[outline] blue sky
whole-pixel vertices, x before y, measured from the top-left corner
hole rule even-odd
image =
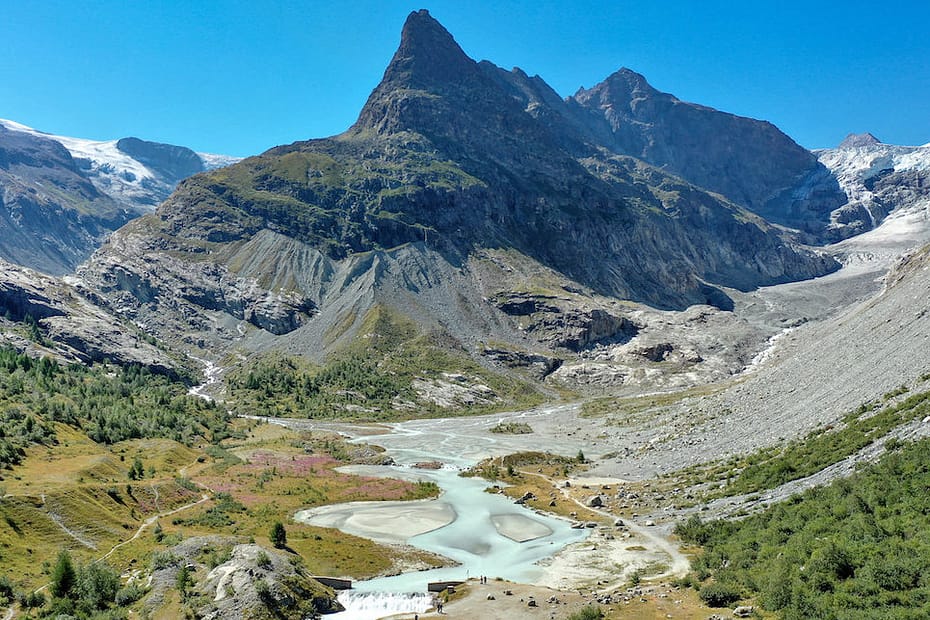
[[[352,123],[397,46],[402,23],[409,11],[425,7],[447,28],[470,56],[542,76],[562,97],[591,86],[624,65],[641,73],[656,87],[682,99],[773,122],[802,145],[813,148],[836,145],[848,132],[870,131],[887,143],[922,144],[930,142],[930,3],[921,0],[877,2],[714,1],[514,2],[384,2],[139,1],[7,0],[0,13],[0,116],[49,132],[98,139],[131,136],[189,146],[197,150],[244,156],[284,143],[339,133]]]

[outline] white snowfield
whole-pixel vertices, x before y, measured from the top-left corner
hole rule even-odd
[[[820,161],[832,171],[850,200],[857,200],[865,198],[868,191],[862,182],[884,170],[892,169],[896,172],[911,170],[923,170],[930,169],[930,143],[922,146],[901,146],[879,143],[862,146],[827,149],[815,151]]]
[[[913,187],[907,191],[904,186],[892,196],[883,199],[869,188],[867,181],[882,174],[930,171],[930,143],[920,146],[899,146],[876,142],[866,144],[813,151],[822,163],[831,171],[848,198],[849,204],[860,204],[872,218],[872,230],[838,243],[836,248],[849,251],[844,261],[853,259],[864,250],[873,258],[879,255],[894,257],[905,247],[917,247],[927,242],[927,234],[930,229],[930,197],[926,192]]]
[[[79,163],[98,190],[108,194],[118,201],[143,212],[153,210],[162,199],[173,190],[173,186],[142,163],[117,148],[117,140],[100,141],[49,134],[10,120],[0,119],[0,124],[10,130],[27,133],[56,141],[63,145]],[[242,158],[206,153],[197,153],[207,170],[218,168],[237,162]]]

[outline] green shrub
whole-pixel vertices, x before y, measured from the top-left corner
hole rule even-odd
[[[117,591],[114,601],[117,606],[122,607],[130,605],[140,599],[145,593],[145,589],[137,584],[133,583],[126,586]]]
[[[169,551],[155,551],[151,557],[151,565],[153,571],[162,569],[177,565],[179,561],[179,558]]]
[[[601,620],[604,616],[603,612],[599,606],[589,605],[568,616],[567,620]]]
[[[102,610],[114,601],[119,588],[119,576],[115,570],[102,563],[89,563],[81,568],[78,572],[77,583],[77,592],[79,600],[83,606],[92,610]]]
[[[718,583],[711,583],[701,587],[699,596],[704,603],[711,607],[726,607],[737,601],[742,597],[739,588],[730,584]]]

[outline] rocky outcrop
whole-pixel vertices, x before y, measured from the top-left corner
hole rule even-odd
[[[443,373],[442,378],[432,379],[415,379],[411,384],[419,399],[445,409],[481,405],[489,405],[501,400],[499,396],[489,387],[480,382],[478,377],[469,377],[456,373]]]
[[[530,375],[538,379],[543,379],[557,369],[562,364],[562,359],[541,354],[509,349],[485,347],[482,351],[483,356],[495,362],[511,368],[518,368],[527,370]]]
[[[81,290],[55,278],[0,260],[0,313],[6,319],[0,327],[0,341],[37,355],[52,355],[68,362],[98,362],[107,361],[122,365],[139,364],[159,373],[174,375],[178,374],[178,365],[164,352],[151,343],[151,339],[138,328],[105,311],[83,294]],[[22,322],[35,322],[38,341],[22,338]]]
[[[632,322],[625,318],[615,316],[603,310],[597,308],[589,310],[571,310],[560,314],[549,319],[544,319],[540,324],[540,328],[546,331],[552,332],[556,335],[548,341],[554,345],[577,352],[596,344],[621,340],[628,340],[637,332],[637,327]]]
[[[322,614],[343,611],[332,589],[313,579],[299,563],[291,562],[289,554],[251,544],[240,544],[233,536],[192,536],[168,549],[166,555],[170,559],[153,568],[147,579],[148,593],[142,603],[145,615],[159,615],[168,601],[176,600],[177,575],[183,568],[188,571],[190,597],[186,600],[196,617],[214,620],[264,618],[315,618]],[[206,558],[227,557],[225,562],[215,566],[207,565]]]
[[[254,544],[238,544],[233,547],[230,560],[212,569],[198,587],[213,602],[205,608],[202,618],[212,620],[240,619],[264,617],[285,617],[304,618],[343,610],[333,591],[312,578],[308,573],[277,553]]]
[[[163,251],[160,240],[137,234],[126,234],[112,240],[120,245],[118,250],[95,256],[84,275],[94,274],[86,279],[116,311],[136,319],[150,320],[152,316],[141,309],[171,309],[175,319],[195,326],[209,321],[209,313],[223,313],[238,321],[243,321],[276,335],[286,334],[300,327],[316,310],[312,300],[293,291],[267,289],[254,279],[239,276],[229,270],[228,266],[210,261],[188,262],[178,259],[174,253]],[[139,259],[129,264],[125,259],[131,256]]]
[[[560,312],[560,308],[548,302],[548,300],[552,300],[556,297],[544,295],[531,295],[518,293],[502,294],[496,302],[497,307],[506,314],[513,316],[529,316],[539,312],[545,312],[556,313]]]
[[[596,344],[627,341],[636,335],[637,326],[627,318],[616,316],[600,308],[579,307],[577,301],[567,298],[560,298],[553,295],[507,292],[496,295],[494,303],[503,313],[516,317],[522,317],[521,328],[541,343],[554,348],[562,348],[577,353]]]

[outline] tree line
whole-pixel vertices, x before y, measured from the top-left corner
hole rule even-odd
[[[105,444],[140,438],[169,438],[189,445],[201,437],[216,442],[228,436],[228,414],[215,404],[187,394],[187,385],[152,372],[138,364],[129,366],[62,364],[50,358],[35,359],[8,347],[0,347],[0,467],[10,467],[21,462],[27,448],[34,444],[52,445],[56,441],[53,421],[81,428],[94,441]]]

